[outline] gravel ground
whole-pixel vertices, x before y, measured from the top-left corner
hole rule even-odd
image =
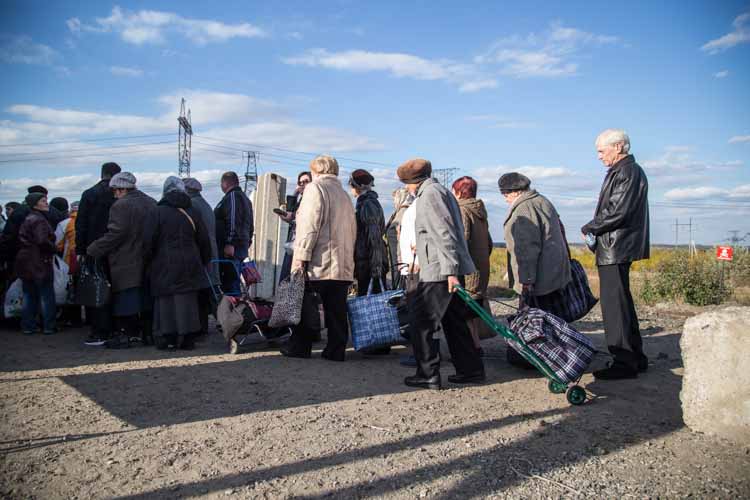
[[[322,360],[317,352],[311,360],[287,359],[262,346],[241,355],[229,355],[219,335],[213,335],[193,352],[161,352],[144,347],[116,351],[82,346],[85,331],[69,329],[50,337],[25,337],[7,327],[0,332],[0,494],[7,498],[177,498],[181,497],[292,498],[432,498],[605,497],[609,498],[686,497],[750,498],[750,443],[738,444],[691,432],[683,424],[679,400],[682,370],[678,339],[684,319],[700,310],[672,307],[640,308],[645,349],[652,361],[648,372],[634,381],[597,382],[588,374],[581,380],[594,399],[581,407],[569,407],[564,396],[548,393],[544,378],[506,365],[503,341],[495,338],[484,342],[488,382],[482,386],[454,387],[439,392],[408,389],[401,380],[413,370],[398,364],[401,347],[388,356],[365,357],[353,352],[343,365]],[[603,348],[602,323],[597,310],[576,325]],[[449,364],[443,368],[444,378],[453,371]],[[605,364],[603,356],[591,368]],[[498,304],[495,313],[508,312]]]

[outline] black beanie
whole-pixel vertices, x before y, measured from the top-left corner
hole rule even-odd
[[[502,174],[498,181],[498,185],[501,193],[506,193],[516,191],[522,191],[528,189],[531,183],[530,179],[524,175],[516,172]]]
[[[49,205],[62,212],[66,212],[69,210],[69,206],[68,202],[65,198],[61,197],[57,197],[50,200]]]
[[[357,169],[351,173],[350,178],[350,185],[357,187],[361,187],[368,186],[372,185],[374,181],[374,177],[370,173],[363,169]]]
[[[49,194],[48,193],[48,190],[44,187],[40,185],[35,185],[33,186],[32,186],[27,189],[28,193],[41,193],[45,195]]]

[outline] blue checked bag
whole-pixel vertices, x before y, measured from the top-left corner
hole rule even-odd
[[[561,381],[568,383],[578,381],[588,367],[595,353],[595,349],[590,339],[573,328],[563,320],[540,309],[528,308],[519,312],[510,323],[511,330],[519,337],[534,354],[547,364]],[[522,353],[522,346],[510,339],[506,340],[517,352]]]
[[[404,295],[404,290],[392,290],[372,295],[372,280],[368,288],[368,295],[349,299],[347,303],[347,309],[354,349],[360,351],[369,348],[387,346],[403,343],[401,335],[398,314],[398,298]],[[381,290],[384,288],[381,281]]]

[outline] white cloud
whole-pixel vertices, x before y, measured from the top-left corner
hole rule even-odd
[[[705,43],[700,49],[713,55],[719,53],[742,43],[750,42],[750,12],[742,14],[735,19],[732,24],[734,28],[733,31],[718,38]]]
[[[707,186],[700,186],[702,187],[681,188],[671,189],[665,193],[664,198],[669,201],[702,200],[712,198],[724,198],[729,194],[728,190],[720,188]]]
[[[741,136],[734,136],[730,138],[728,142],[731,144],[737,143],[741,143],[750,142],[750,135],[743,135]]]
[[[0,36],[0,61],[8,63],[35,65],[45,65],[52,66],[59,58],[59,53],[47,45],[36,43],[29,36],[6,36]]]
[[[728,76],[730,72],[727,70],[723,70],[713,74],[714,77],[718,79],[722,79],[727,77]]]
[[[126,67],[118,66],[110,66],[110,73],[115,76],[132,77],[139,77],[143,76],[143,70],[139,68]]]
[[[136,45],[163,43],[169,33],[178,33],[198,45],[203,45],[214,42],[223,42],[233,38],[255,38],[267,36],[266,30],[248,23],[230,24],[215,20],[186,18],[172,12],[145,10],[134,12],[124,10],[116,5],[108,17],[96,18],[94,24],[84,24],[77,18],[72,18],[67,21],[68,29],[75,34],[79,34],[83,32],[104,33],[118,33],[123,41]]]
[[[704,180],[710,171],[731,169],[742,166],[743,162],[738,160],[721,162],[717,161],[707,161],[694,158],[691,147],[683,146],[671,146],[665,148],[664,152],[657,158],[641,162],[647,173],[653,179],[654,183],[666,186],[690,184]]]
[[[498,66],[501,74],[517,77],[557,77],[577,74],[579,65],[572,60],[585,46],[597,46],[618,43],[619,39],[613,36],[601,35],[563,26],[559,23],[553,23],[548,31],[540,35],[532,33],[524,37],[514,36],[496,41],[486,53],[475,58],[476,64],[492,64]]]
[[[447,60],[431,60],[410,54],[400,53],[373,52],[358,50],[353,50],[338,52],[330,52],[325,49],[318,48],[309,50],[300,56],[281,58],[284,64],[317,67],[356,72],[385,71],[398,78],[409,78],[419,80],[443,80],[458,85],[460,92],[472,92],[487,88],[495,87],[498,83],[493,79],[480,76],[472,66],[457,63]]]

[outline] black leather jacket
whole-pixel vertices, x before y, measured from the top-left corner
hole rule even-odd
[[[596,260],[598,266],[625,263],[649,258],[650,250],[648,192],[648,182],[645,174],[632,155],[628,155],[610,168],[603,182],[594,219],[582,227],[582,233],[593,233],[597,239]]]
[[[355,245],[355,277],[362,277],[368,276],[375,277],[381,276],[387,269],[387,257],[384,238],[385,228],[385,222],[383,210],[378,200],[377,192],[367,191],[357,197],[356,204],[356,215],[357,235]]]

